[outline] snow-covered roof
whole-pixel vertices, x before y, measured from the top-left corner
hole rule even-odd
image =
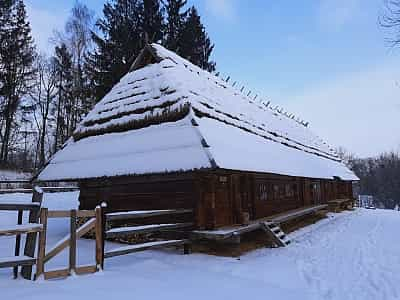
[[[206,168],[217,168],[247,171],[253,171],[314,178],[329,178],[338,177],[344,180],[358,180],[357,176],[342,163],[333,149],[315,134],[305,125],[260,103],[254,101],[223,80],[203,70],[156,43],[147,46],[134,64],[132,68],[94,108],[81,123],[63,149],[56,153],[44,170],[39,174],[39,180],[54,180],[79,179],[127,175],[184,171]]]

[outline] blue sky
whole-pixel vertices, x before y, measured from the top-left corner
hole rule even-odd
[[[295,113],[310,122],[312,129],[333,145],[342,146],[360,156],[374,156],[383,151],[400,150],[400,49],[396,50],[390,49],[384,39],[389,35],[378,26],[378,18],[383,9],[383,0],[304,0],[300,1],[230,0],[189,0],[189,4],[196,4],[209,33],[215,45],[214,58],[217,62],[218,70],[225,76],[230,76],[256,93],[289,111]],[[48,41],[54,28],[62,28],[74,1],[26,0],[35,39],[43,51],[52,51]],[[103,0],[80,0],[101,16]]]

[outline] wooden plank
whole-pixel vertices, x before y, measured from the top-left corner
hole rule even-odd
[[[19,234],[17,234],[16,237],[15,249],[14,254],[15,256],[19,256],[20,255],[20,251],[21,235]],[[19,210],[18,213],[17,224],[20,225],[22,224],[23,212],[23,210]],[[13,270],[14,279],[16,279],[18,276],[18,266],[15,266]]]
[[[71,211],[69,210],[53,210],[48,212],[48,218],[69,218],[71,215]]]
[[[121,220],[128,219],[137,219],[141,218],[158,216],[169,215],[184,214],[191,213],[194,211],[191,209],[169,209],[165,210],[158,210],[138,211],[134,211],[120,212],[110,213],[106,214],[107,221]]]
[[[82,218],[96,217],[95,216],[95,211],[93,210],[78,210],[77,213],[77,217]]]
[[[39,234],[38,257],[37,262],[37,269],[35,279],[37,279],[40,275],[44,273],[44,268],[45,260],[44,262],[45,254],[46,243],[47,231],[48,209],[47,208],[42,208],[41,210],[40,221],[43,228],[41,232]]]
[[[29,233],[26,238],[24,253],[24,255],[31,257],[35,257],[34,256],[36,245],[36,239],[37,235],[35,231],[34,233]],[[36,187],[35,186],[32,199],[32,203],[38,203],[40,207],[43,199],[43,192],[40,188]],[[31,210],[30,212],[29,219],[29,223],[38,223],[39,221],[39,217],[40,211],[38,210]],[[21,271],[22,276],[26,279],[31,279],[32,275],[32,266],[24,266]]]
[[[70,225],[70,234],[71,236],[69,240],[69,271],[71,272],[75,272],[76,266],[76,248],[77,244],[76,227],[77,216],[76,210],[71,210]]]
[[[11,211],[30,210],[39,210],[40,208],[40,204],[38,203],[0,203],[0,210],[3,211]]]
[[[77,275],[81,275],[94,273],[97,272],[97,266],[79,266],[81,267],[76,267],[75,272]]]
[[[71,215],[71,211],[69,210],[53,210],[48,212],[48,218],[69,218]],[[95,214],[94,210],[80,210],[82,211],[77,211],[77,217],[94,217],[95,215]]]
[[[121,236],[132,234],[140,234],[153,232],[157,232],[165,230],[173,229],[190,227],[193,226],[193,223],[178,223],[174,224],[155,224],[139,226],[129,227],[122,227],[111,229],[105,233],[107,238],[111,238]]]
[[[16,225],[12,226],[12,225],[5,227],[0,227],[0,236],[14,235],[28,233],[36,232],[40,232],[42,228],[43,227],[39,224],[24,224],[20,225]]]
[[[55,256],[65,249],[67,246],[68,248],[70,238],[70,234],[67,235],[51,249],[46,255],[44,259],[44,263],[48,261]],[[77,239],[81,237],[90,231],[95,225],[95,218],[93,218],[88,221],[79,228],[76,232]]]
[[[122,255],[143,251],[151,249],[157,249],[171,246],[175,246],[182,245],[190,243],[188,240],[172,240],[168,241],[164,241],[150,242],[141,244],[124,246],[125,247],[121,247],[107,251],[104,255],[105,258],[109,258]]]
[[[36,259],[34,258],[29,257],[25,256],[14,256],[12,257],[8,257],[0,258],[0,268],[5,268],[18,266],[22,266],[33,265],[36,263]]]
[[[69,269],[62,269],[60,270],[56,270],[44,272],[44,278],[45,280],[49,280],[59,278],[64,278],[69,276],[70,274]]]
[[[329,205],[325,204],[324,205],[320,205],[314,206],[298,209],[292,210],[273,216],[267,217],[266,219],[279,224],[287,222],[302,216],[313,213],[317,211],[322,210],[328,207],[328,206]]]
[[[248,225],[235,226],[229,227],[213,230],[196,230],[191,232],[191,237],[194,239],[203,239],[216,240],[214,241],[229,239],[235,236],[239,236],[249,232],[251,232],[261,228],[261,224],[259,222],[255,222]]]
[[[96,244],[96,254],[95,259],[96,257],[96,263],[97,267],[103,269],[104,265],[104,246],[103,239],[104,233],[103,222],[102,220],[104,216],[103,217],[103,212],[102,208],[99,206],[95,208],[96,218],[95,228]]]

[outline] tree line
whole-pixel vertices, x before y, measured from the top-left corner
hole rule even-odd
[[[210,58],[214,47],[207,33],[196,7],[188,7],[185,0],[109,0],[104,3],[102,17],[96,20],[92,11],[84,4],[76,2],[62,31],[55,33],[52,39],[54,50],[50,53],[39,53],[35,45],[23,0],[1,0],[0,6],[0,167],[18,168],[32,171],[42,167],[50,156],[58,150],[69,138],[86,113],[128,72],[131,65],[147,42],[157,42],[208,71],[215,71],[216,65]]]
[[[343,149],[339,149],[339,154],[348,167],[353,170],[360,180],[357,184],[357,192],[362,195],[369,195],[373,196],[375,205],[384,208],[393,209],[397,206],[400,206],[400,155],[396,152],[392,152],[384,153],[376,157],[363,158],[359,158],[352,154],[347,154]]]

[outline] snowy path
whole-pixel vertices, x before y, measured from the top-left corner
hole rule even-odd
[[[150,251],[114,258],[106,261],[106,271],[92,275],[69,278],[65,280],[32,282],[21,280],[11,280],[11,269],[0,269],[0,283],[1,299],[36,299],[53,300],[89,298],[98,300],[123,298],[146,299],[256,299],[325,299],[329,300],[358,299],[362,300],[375,299],[384,300],[400,299],[400,245],[396,233],[400,227],[400,212],[383,210],[361,210],[338,214],[295,232],[290,235],[294,242],[288,248],[261,249],[243,256],[240,260],[196,254],[185,256],[173,251]],[[76,205],[77,193],[46,194],[45,205],[54,208],[61,208],[65,205]],[[91,262],[93,257],[93,241],[80,240],[78,255],[80,263]],[[65,234],[68,229],[68,222],[50,223],[50,245]],[[11,238],[0,238],[0,256],[8,256],[13,243]],[[48,268],[66,266],[68,253],[64,251]],[[0,226],[14,221],[14,217],[7,213],[0,213]],[[16,196],[21,202],[25,196]]]

